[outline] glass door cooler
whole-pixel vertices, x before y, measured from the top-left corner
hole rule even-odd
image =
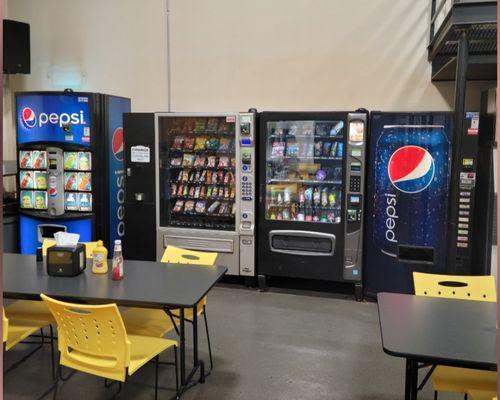
[[[168,244],[194,250],[211,251],[219,253],[218,262],[228,266],[230,274],[254,276],[254,176],[255,170],[254,121],[255,117],[253,113],[232,114],[156,114],[158,190],[157,197],[157,258],[161,258],[164,249]]]
[[[259,153],[260,165],[259,180],[259,276],[272,275],[339,281],[361,282],[361,228],[363,199],[366,113],[278,113],[264,112],[260,118],[260,136]]]

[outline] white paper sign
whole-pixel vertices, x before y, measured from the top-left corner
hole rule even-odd
[[[140,146],[132,146],[131,149],[131,162],[142,163],[149,163],[150,161],[150,149],[149,147],[138,145]]]

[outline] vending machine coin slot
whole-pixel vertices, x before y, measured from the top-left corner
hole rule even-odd
[[[47,170],[48,178],[48,213],[53,216],[64,214],[64,192],[63,187],[64,183],[63,174],[63,151],[59,148],[47,148],[48,160],[48,172]]]

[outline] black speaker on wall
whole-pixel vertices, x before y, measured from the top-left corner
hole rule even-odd
[[[22,22],[10,20],[3,20],[3,72],[6,74],[14,74],[19,73],[30,74],[30,25]]]

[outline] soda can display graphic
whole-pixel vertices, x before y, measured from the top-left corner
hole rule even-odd
[[[46,151],[33,151],[33,155],[32,160],[33,158],[33,163],[32,168],[35,169],[46,169],[47,167],[47,160]]]
[[[441,241],[441,232],[446,220],[446,210],[448,206],[448,195],[451,142],[445,133],[444,126],[438,125],[386,125],[376,144],[375,155],[375,178],[373,239],[378,248],[385,254],[399,259],[400,261],[434,263],[436,259],[436,251]],[[405,254],[412,254],[409,260],[405,260]],[[420,249],[416,252],[411,250]]]
[[[26,209],[33,209],[33,192],[28,190],[23,190],[20,192],[21,200],[21,208]]]
[[[91,169],[91,153],[89,152],[78,152],[78,169],[81,171],[90,171]]]
[[[77,197],[78,197],[76,193],[68,192],[66,193],[65,194],[65,210],[72,211],[77,211],[78,209],[78,201]]]
[[[20,171],[19,173],[20,187],[22,189],[33,189],[34,187],[34,181],[33,177],[34,173],[33,171]]]
[[[31,169],[33,164],[32,155],[32,151],[25,151],[23,150],[19,152],[19,164],[21,169]]]
[[[78,153],[76,152],[64,152],[64,169],[67,170],[77,170],[78,168]]]
[[[67,190],[77,190],[77,173],[75,172],[64,172],[64,189]]]
[[[47,173],[44,171],[35,171],[35,186],[37,189],[46,190],[47,188]]]
[[[81,211],[88,212],[92,211],[92,195],[89,193],[78,193],[78,198],[79,210]]]
[[[92,190],[92,186],[91,181],[92,181],[91,177],[91,173],[82,172],[78,172],[78,183],[77,187],[78,191],[90,191]]]
[[[34,194],[34,201],[35,209],[40,210],[46,210],[47,208],[47,192],[45,191],[35,191]]]

